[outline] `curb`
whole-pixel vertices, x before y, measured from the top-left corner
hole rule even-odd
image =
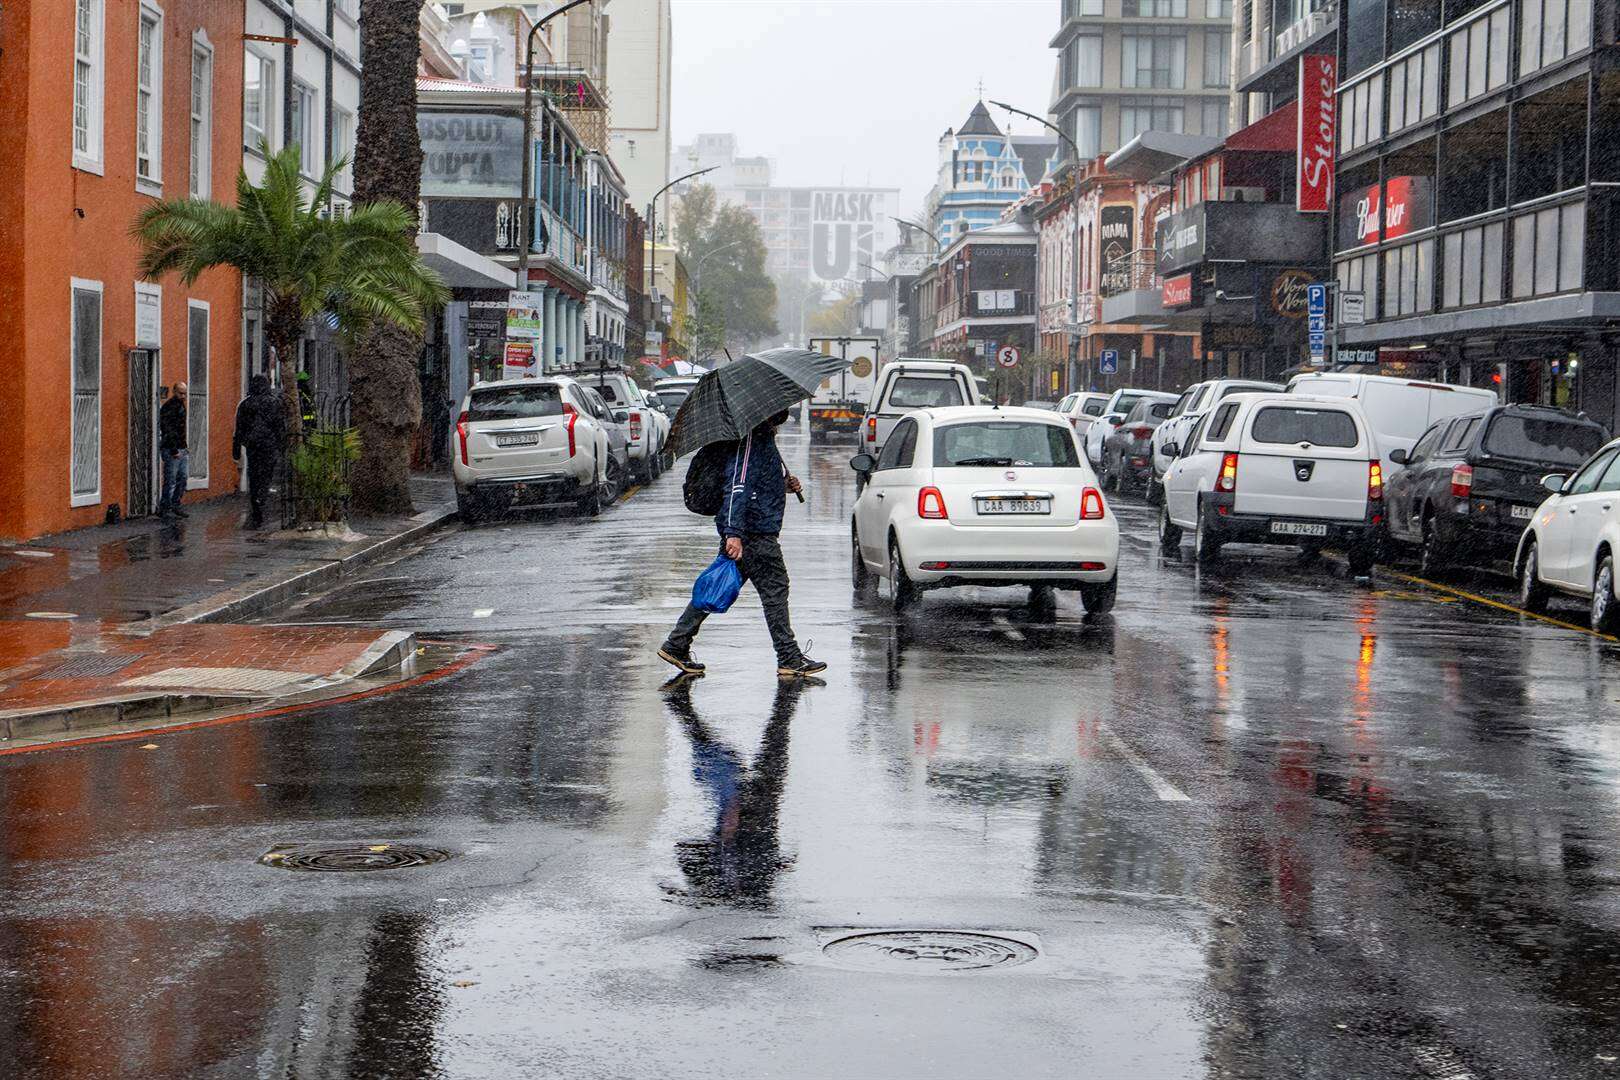
[[[460,515],[454,506],[426,510],[413,516],[408,527],[400,532],[374,541],[364,542],[354,550],[313,564],[271,583],[252,582],[223,591],[152,618],[120,627],[118,631],[139,637],[167,627],[193,623],[232,622],[267,613],[292,602],[306,594],[327,588],[367,567],[407,544],[414,542],[457,520]]]
[[[252,696],[224,693],[158,693],[140,694],[75,703],[40,711],[17,710],[0,713],[0,746],[4,742],[172,717],[246,704],[255,700]]]

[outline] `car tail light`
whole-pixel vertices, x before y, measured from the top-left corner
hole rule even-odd
[[[925,487],[919,491],[917,513],[920,518],[942,520],[948,517],[942,493],[935,487]]]
[[[1104,502],[1101,493],[1095,488],[1089,486],[1083,489],[1080,505],[1081,509],[1080,516],[1081,520],[1101,520],[1105,514]]]
[[[468,455],[468,429],[469,415],[468,411],[461,411],[456,424],[456,429],[459,441],[460,458],[463,465],[469,464]]]
[[[866,437],[868,442],[875,443],[877,436],[877,418],[873,416],[867,419],[867,430]]]
[[[933,562],[925,562],[920,565],[920,569],[928,571],[942,571],[950,568],[950,563],[943,561],[935,561]]]
[[[1080,571],[1101,571],[1107,568],[1106,564],[1102,562],[1086,561],[1079,564]]]
[[[1216,492],[1231,493],[1236,491],[1238,463],[1238,454],[1234,452],[1229,452],[1224,455],[1215,486]]]
[[[1076,429],[1078,429],[1079,420],[1079,416],[1070,417],[1071,426]]]
[[[642,419],[639,413],[631,413],[629,417],[629,436],[631,441],[639,441],[642,433]]]
[[[1369,463],[1367,499],[1371,502],[1381,501],[1384,494],[1384,480],[1381,462],[1375,460]]]
[[[1453,496],[1463,498],[1470,498],[1473,480],[1473,466],[1466,464],[1459,464],[1452,469],[1450,481],[1450,489]]]
[[[578,418],[578,413],[573,405],[565,403],[563,407],[563,412],[566,418],[566,427],[569,443],[569,454],[570,458],[574,457],[577,451],[575,428]]]
[[[1152,426],[1143,425],[1139,425],[1128,429],[1134,438],[1145,440],[1151,438],[1153,431]]]

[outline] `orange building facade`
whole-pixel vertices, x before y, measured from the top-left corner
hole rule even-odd
[[[111,517],[152,513],[158,501],[157,410],[164,387],[189,382],[190,499],[235,491],[239,477],[230,452],[234,410],[242,389],[242,280],[234,270],[213,270],[189,286],[175,277],[143,283],[130,224],[154,200],[197,196],[231,204],[241,159],[244,0],[25,0],[0,6],[0,348],[0,538],[26,539],[101,522]]]

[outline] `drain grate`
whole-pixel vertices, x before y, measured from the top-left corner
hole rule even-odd
[[[968,931],[934,930],[893,930],[855,933],[834,939],[824,946],[823,953],[840,964],[861,969],[926,973],[978,970],[1022,965],[1037,958],[1038,950],[1025,942],[998,935]]]
[[[443,861],[450,857],[450,852],[442,849],[385,843],[381,844],[294,844],[274,846],[258,860],[261,864],[290,870],[324,872],[362,872],[399,869],[427,865]]]
[[[273,691],[312,676],[304,672],[238,667],[172,667],[126,680],[123,685],[155,687],[181,687],[244,691]]]
[[[31,680],[43,681],[108,676],[119,672],[140,658],[140,654],[87,654],[72,658],[60,664],[31,676]]]

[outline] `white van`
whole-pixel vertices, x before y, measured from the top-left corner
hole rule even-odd
[[[1375,440],[1387,477],[1401,467],[1389,458],[1395,449],[1409,450],[1434,422],[1454,416],[1480,413],[1500,403],[1497,394],[1492,390],[1374,375],[1323,372],[1299,374],[1289,381],[1288,391],[1319,397],[1357,398],[1372,426]]]
[[[879,456],[890,433],[903,415],[915,409],[981,404],[981,390],[972,372],[966,365],[947,361],[902,358],[891,361],[882,368],[862,423],[858,446],[859,451]]]
[[[1226,542],[1289,544],[1312,550],[1331,544],[1347,552],[1352,571],[1363,575],[1371,570],[1383,527],[1383,473],[1368,420],[1357,401],[1344,398],[1322,398],[1293,393],[1240,393],[1227,397],[1196,422],[1165,475],[1159,534],[1163,548],[1178,546],[1184,530],[1194,530],[1197,561],[1209,564]]]

